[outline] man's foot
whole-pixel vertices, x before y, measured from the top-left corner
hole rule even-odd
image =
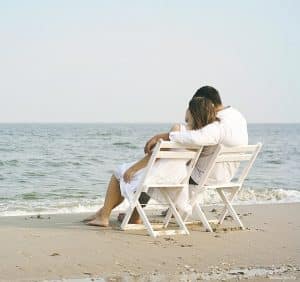
[[[125,213],[119,213],[117,218],[118,222],[122,223],[123,220],[125,216]]]
[[[80,221],[84,223],[94,220],[96,218],[96,214],[97,213],[93,214],[86,218],[82,220]]]
[[[138,218],[131,216],[130,221],[129,219],[129,224],[141,224],[142,222],[142,221],[138,216]],[[125,213],[119,213],[118,217],[117,218],[120,223],[122,223],[125,216]]]
[[[166,216],[169,210],[170,209],[167,209],[161,212],[161,214],[162,216]]]
[[[162,210],[161,215],[165,217],[169,211],[169,209],[167,209],[163,211]],[[174,218],[174,216],[173,214],[171,218]]]

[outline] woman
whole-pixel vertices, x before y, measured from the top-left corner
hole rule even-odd
[[[109,226],[109,218],[112,210],[123,202],[124,197],[129,197],[136,191],[139,180],[143,175],[146,166],[150,158],[150,155],[145,155],[145,157],[139,161],[133,164],[124,164],[118,167],[114,174],[112,176],[106,193],[104,205],[94,215],[84,220],[89,225],[93,225],[105,227]],[[214,106],[209,99],[202,97],[198,97],[193,99],[189,102],[189,106],[186,113],[186,125],[174,125],[171,129],[171,131],[192,130],[200,129],[210,123],[214,122],[218,122],[218,120]],[[132,223],[140,223],[139,215],[135,209],[130,221]],[[186,174],[185,164],[180,171],[183,172],[179,176],[180,177],[184,178]],[[160,166],[160,159],[153,165],[159,168]],[[173,177],[179,177],[177,172]]]

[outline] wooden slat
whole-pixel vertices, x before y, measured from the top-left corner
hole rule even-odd
[[[219,156],[218,156],[216,160],[216,163],[223,162],[233,162],[246,161],[251,159],[252,155],[253,154],[223,154]]]
[[[188,234],[183,230],[179,230],[181,229],[176,230],[172,230],[168,229],[169,230],[158,230],[154,231],[154,233],[156,236],[169,235],[175,235],[180,234],[180,235],[184,234]],[[146,229],[145,225],[141,224],[128,224],[123,230],[144,230]],[[163,228],[163,224],[152,224],[152,227],[156,229],[161,229]]]
[[[181,144],[176,142],[166,141],[161,141],[161,148],[178,149],[183,149],[181,148],[188,149],[193,149],[197,150],[204,146],[206,145],[200,145],[202,146],[197,145],[193,145]]]
[[[146,228],[147,227],[143,224],[127,224],[125,228],[121,229],[124,230],[145,230]],[[163,224],[151,224],[153,228],[157,229],[162,228],[163,228]]]
[[[254,152],[256,149],[258,145],[246,145],[244,146],[240,146],[228,147],[222,146],[221,154],[222,153],[233,153],[231,152],[238,153],[247,153]]]
[[[199,225],[197,224],[203,225],[203,223],[199,220],[193,220],[191,221],[185,221],[185,224],[188,225]],[[218,224],[218,220],[216,219],[212,219],[207,221],[211,224],[217,225]]]
[[[164,235],[168,236],[173,235],[189,235],[183,230],[160,230],[158,231],[154,231],[154,233],[156,236],[160,236]]]
[[[145,185],[147,186],[145,187],[150,188],[162,188],[160,189],[167,188],[182,188],[186,185],[182,184],[175,184],[177,185],[173,184],[175,185],[171,184],[155,184],[151,185],[151,183]]]
[[[229,183],[224,183],[217,185],[219,184],[215,185],[205,185],[204,188],[207,189],[211,189],[226,188],[241,187],[242,184],[237,182],[231,182]]]
[[[172,151],[161,151],[157,153],[156,157],[159,158],[176,159],[193,159],[196,155],[198,153],[191,151],[180,152]]]

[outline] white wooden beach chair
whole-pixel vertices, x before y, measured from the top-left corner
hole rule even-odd
[[[152,153],[152,155],[145,170],[144,178],[143,176],[137,190],[132,199],[128,199],[130,204],[121,225],[121,230],[136,229],[140,229],[145,226],[149,234],[153,237],[161,235],[190,234],[181,216],[178,212],[175,206],[176,200],[181,189],[188,188],[188,184],[190,176],[204,146],[185,146],[174,142],[164,141],[160,140],[156,145]],[[163,228],[163,230],[154,230],[154,228],[138,200],[142,192],[147,192],[150,188],[155,189],[159,189],[164,197],[169,209],[172,213],[180,228],[175,230],[165,229],[168,227],[168,223],[154,226]],[[166,183],[152,184],[147,182],[147,177],[150,175],[152,167],[157,159],[169,159],[174,160],[183,159],[187,160],[187,174],[183,181],[171,185]],[[131,216],[135,208],[136,208],[142,220],[144,225],[132,224],[128,223]],[[178,190],[177,197],[172,200],[166,191],[166,187],[168,189],[173,188]],[[172,170],[168,173],[172,174]]]
[[[263,144],[259,143],[255,145],[251,145],[231,147],[227,147],[219,145],[213,156],[211,157],[209,165],[202,178],[200,183],[195,188],[195,193],[191,200],[191,204],[195,209],[197,215],[207,231],[214,232],[210,224],[200,205],[199,200],[203,191],[207,189],[215,189],[221,198],[224,205],[224,208],[218,220],[213,222],[218,224],[222,224],[228,212],[243,230],[245,228],[243,224],[232,204],[234,199],[241,189],[246,178]],[[221,163],[236,162],[243,168],[239,171],[239,177],[237,174],[232,182],[224,183],[219,183],[215,185],[205,185],[216,163]],[[188,217],[187,215],[184,219],[185,223]],[[168,221],[170,217],[170,214],[168,214]]]

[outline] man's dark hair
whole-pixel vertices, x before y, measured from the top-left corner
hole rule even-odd
[[[194,95],[193,98],[200,97],[204,97],[208,99],[216,106],[222,105],[222,101],[218,92],[216,89],[210,86],[205,86],[200,88],[199,88]]]

